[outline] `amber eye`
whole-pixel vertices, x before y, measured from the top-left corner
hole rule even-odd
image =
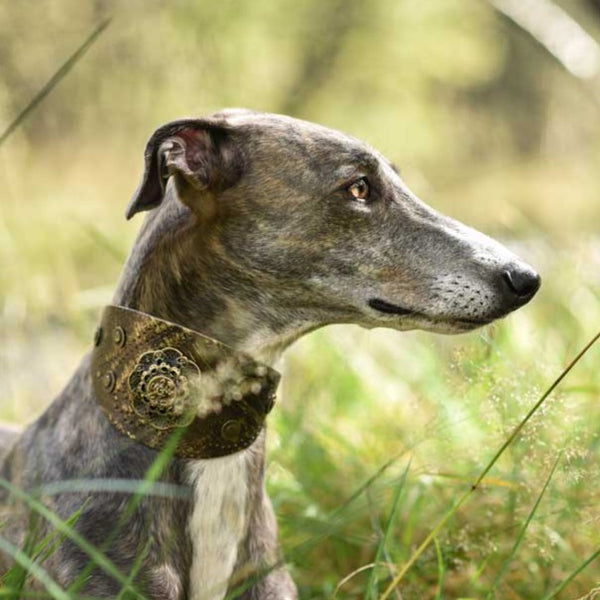
[[[365,177],[364,177],[354,182],[346,190],[351,194],[354,199],[361,201],[365,201],[369,198],[370,188],[369,183]]]

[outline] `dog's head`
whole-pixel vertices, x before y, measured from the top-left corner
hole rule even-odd
[[[147,144],[145,176],[127,211],[128,219],[138,211],[154,209],[151,219],[160,219],[166,204],[186,205],[184,218],[198,234],[197,253],[213,253],[219,257],[221,271],[234,270],[239,276],[231,276],[231,294],[236,294],[235,285],[256,286],[255,302],[274,319],[302,321],[316,325],[347,321],[369,327],[382,326],[405,330],[418,328],[447,333],[464,332],[502,317],[529,301],[539,288],[540,278],[531,268],[497,242],[429,208],[410,191],[389,161],[365,143],[336,131],[289,117],[230,109],[207,118],[176,121],[158,129]]]

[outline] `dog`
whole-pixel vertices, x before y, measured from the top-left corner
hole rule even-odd
[[[96,334],[95,345],[109,354],[85,356],[69,383],[43,415],[16,438],[6,433],[2,476],[12,487],[2,487],[5,526],[0,534],[19,547],[31,522],[31,508],[15,490],[27,490],[63,519],[71,518],[80,538],[97,548],[124,577],[133,572],[132,586],[149,599],[221,600],[233,590],[244,600],[293,600],[297,591],[278,554],[275,518],[265,491],[265,429],[262,422],[272,403],[228,422],[215,435],[239,441],[240,432],[251,420],[252,430],[242,446],[197,446],[182,406],[166,420],[161,402],[183,381],[197,381],[207,360],[217,384],[215,395],[222,383],[216,353],[234,361],[241,355],[260,379],[250,385],[255,392],[269,378],[271,394],[276,378],[271,369],[283,351],[301,336],[327,324],[354,323],[368,328],[419,329],[442,333],[465,333],[487,324],[526,304],[541,286],[538,274],[499,243],[429,208],[410,191],[393,165],[376,150],[346,134],[290,117],[232,108],[204,118],[178,120],[158,128],[147,143],[143,180],[126,210],[127,219],[142,211],[149,211],[125,266],[108,315]],[[92,597],[115,598],[124,585],[107,565],[92,565],[84,543],[67,536],[41,565],[65,589],[79,580],[79,589]],[[163,466],[157,480],[168,489],[164,494],[137,494],[120,489],[56,490],[53,494],[39,492],[55,482],[78,480],[142,481],[169,442],[165,432],[184,432],[187,440]],[[202,357],[192,360],[171,344],[179,334],[202,340]],[[207,411],[234,410],[245,393],[238,390]],[[169,344],[161,350],[150,338],[169,330]],[[130,356],[117,353],[133,344]],[[113,319],[126,319],[114,328]]]

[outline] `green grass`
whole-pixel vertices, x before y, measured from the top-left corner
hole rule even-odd
[[[435,597],[440,572],[444,572],[444,597],[483,597],[491,591],[498,597],[536,598],[552,591],[597,548],[599,540],[593,527],[582,525],[597,514],[597,473],[594,456],[598,438],[590,417],[595,396],[557,392],[542,407],[473,492],[471,486],[539,396],[545,374],[548,386],[551,371],[540,357],[528,368],[509,359],[498,341],[511,332],[497,331],[493,341],[483,336],[469,342],[427,341],[419,335],[416,344],[443,354],[450,350],[450,365],[439,367],[438,381],[432,373],[423,376],[424,391],[418,384],[408,393],[399,386],[403,403],[410,405],[410,412],[396,402],[393,384],[384,377],[397,377],[398,368],[377,358],[373,396],[363,389],[355,403],[345,389],[339,393],[348,403],[336,409],[312,397],[313,411],[302,410],[302,419],[295,419],[292,428],[301,427],[304,435],[295,453],[288,440],[278,443],[274,457],[291,455],[287,474],[297,494],[288,503],[294,507],[287,522],[286,504],[279,505],[286,537],[306,528],[296,517],[302,510],[326,523],[336,503],[352,495],[352,480],[358,485],[391,455],[404,448],[404,458],[372,484],[371,502],[359,497],[353,510],[348,509],[347,526],[296,563],[297,575],[331,582],[302,589],[307,599],[329,595],[337,574],[351,573],[372,562],[377,552],[378,535],[372,524],[372,511],[380,521],[391,510],[393,474],[413,460],[399,505],[389,553],[398,569],[410,561],[417,546],[432,532],[432,528],[466,493],[472,496],[467,504],[446,521],[437,535],[438,551],[428,546],[402,579],[403,598]],[[386,354],[394,334],[375,334],[379,341],[371,348],[361,332],[351,332],[355,347],[365,348],[364,353]],[[531,516],[532,499],[543,488],[550,469],[560,451],[565,455],[546,491],[543,505]],[[574,580],[566,598],[593,588],[596,570],[592,567]],[[362,598],[368,588],[368,578],[357,575],[347,584],[344,597]],[[573,381],[591,376],[593,356],[588,356],[572,375]],[[347,431],[344,439],[330,435],[330,421]],[[318,448],[322,467],[304,461]],[[279,495],[278,478],[270,482]],[[389,358],[402,356],[403,347]],[[495,581],[500,571],[504,571],[501,581]],[[331,383],[333,399],[338,395]],[[325,347],[321,339],[314,346]],[[299,392],[300,399],[311,394]]]

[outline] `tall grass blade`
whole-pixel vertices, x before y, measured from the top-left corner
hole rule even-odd
[[[494,580],[491,588],[486,596],[486,600],[493,598],[497,589],[499,584],[511,563],[513,558],[520,546],[523,540],[527,530],[537,510],[560,461],[562,454],[562,450],[558,455],[544,484],[544,485],[537,498],[532,509],[529,513],[509,554],[503,563]]]
[[[118,535],[126,525],[128,520],[144,497],[150,493],[157,484],[157,480],[160,476],[173,455],[185,429],[177,429],[169,438],[164,448],[158,455],[146,473],[144,479],[138,481],[138,485],[131,491],[132,495],[118,521],[113,528],[108,534],[99,552],[106,552]],[[92,559],[81,572],[78,578],[73,582],[69,588],[70,592],[75,593],[79,591],[85,584],[95,567],[95,563]],[[128,589],[125,585],[123,589]]]
[[[20,563],[16,562],[1,578],[2,583],[7,586],[14,595],[13,598],[18,599],[20,594],[25,586],[28,574],[28,569]],[[21,550],[25,555],[35,560],[35,553],[36,541],[39,535],[40,529],[40,516],[36,513],[30,513],[28,520],[25,537]]]
[[[599,548],[565,579],[553,590],[548,594],[541,599],[544,600],[550,600],[554,598],[570,583],[584,570],[593,562],[600,557],[600,548]]]
[[[116,580],[123,586],[126,586],[134,594],[136,598],[141,598],[145,600],[144,597],[131,587],[123,573],[101,552],[76,531],[73,527],[69,526],[66,522],[40,502],[8,481],[0,478],[0,487],[6,489],[10,494],[23,502],[32,510],[38,513],[45,519],[59,532],[67,537],[84,550],[96,565]]]
[[[143,564],[143,562],[150,552],[151,547],[155,540],[154,540],[153,536],[149,536],[149,537],[141,552],[138,553],[127,579],[129,585],[132,586]],[[124,586],[120,591],[116,599],[117,600],[127,600],[127,586]]]
[[[50,576],[47,572],[24,552],[12,544],[2,536],[0,536],[0,551],[4,552],[12,557],[14,561],[39,581],[46,589],[51,597],[56,600],[72,600],[72,597],[61,588]],[[23,597],[20,595],[15,597]]]
[[[443,555],[439,541],[436,537],[434,541],[435,548],[438,565],[438,582],[436,595],[434,600],[443,600],[442,593],[443,589],[443,585],[445,574],[445,568]]]
[[[385,471],[405,455],[408,449],[405,449],[395,455],[378,468],[372,476],[371,476],[352,493],[348,499],[333,512],[332,516],[336,515],[341,512],[342,512],[351,504],[381,476],[385,473]]]
[[[0,136],[0,147],[17,128],[69,72],[93,44],[100,35],[109,25],[113,18],[109,17],[102,21],[91,33],[86,39],[77,49],[60,67],[40,90],[15,118],[6,128]]]
[[[385,529],[378,545],[377,551],[374,559],[375,567],[370,571],[370,575],[366,590],[365,600],[375,600],[379,592],[378,588],[377,571],[377,565],[382,561],[391,533],[396,516],[402,491],[411,465],[410,459],[399,480],[395,490],[390,513],[386,525]]]
[[[407,450],[403,450],[384,463],[343,502],[324,518],[318,531],[308,539],[287,550],[286,557],[280,559],[271,565],[267,565],[262,568],[255,568],[250,572],[244,573],[240,583],[233,583],[234,587],[229,592],[224,600],[233,600],[241,595],[262,578],[266,576],[275,569],[283,567],[286,563],[304,555],[326,539],[334,535],[345,527],[348,521],[352,519],[352,515],[348,515],[349,509],[363,493],[397,461],[405,454]],[[338,585],[343,584],[344,579]]]
[[[37,563],[42,563],[55,552],[59,545],[64,540],[65,536],[53,530],[48,534],[37,544],[36,539],[39,534],[40,522],[41,517],[38,513],[32,512],[30,516],[25,540],[22,551],[27,556],[33,561]],[[8,590],[7,597],[16,599],[21,597],[30,571],[21,563],[17,563],[2,576],[1,580],[3,585],[7,586]],[[83,506],[64,522],[72,528],[81,514]]]
[[[451,507],[435,526],[405,564],[401,568],[379,600],[386,600],[418,559],[463,504],[470,498],[504,452],[518,436],[525,426],[546,400],[573,368],[597,341],[600,337],[599,331],[584,347],[547,389],[540,398],[520,422],[481,472],[469,490],[465,492],[455,501]]]
[[[100,479],[78,479],[66,480],[45,484],[39,487],[39,493],[43,495],[55,495],[67,492],[115,492],[132,494],[139,493],[141,484],[147,485],[147,480],[141,479]],[[151,495],[155,497],[186,499],[191,499],[192,495],[190,490],[183,486],[176,484],[156,481],[146,487],[144,491],[147,495]]]

